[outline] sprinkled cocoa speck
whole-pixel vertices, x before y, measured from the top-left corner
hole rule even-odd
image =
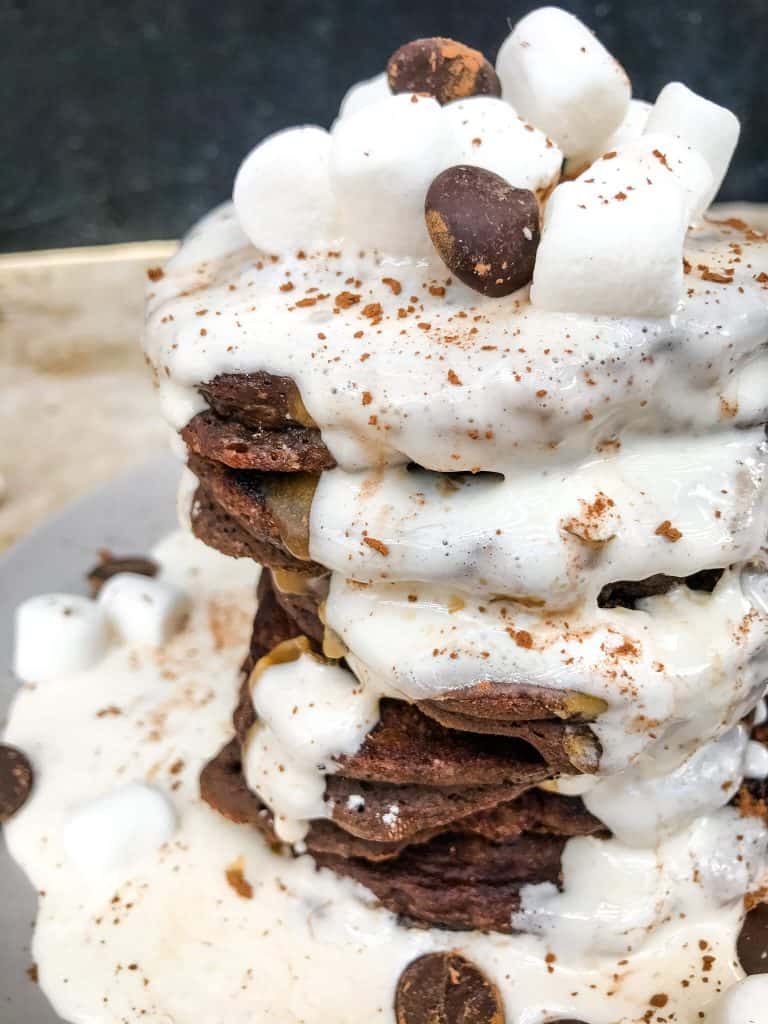
[[[527,649],[533,648],[533,639],[531,633],[525,630],[519,630],[509,629],[508,633],[518,646]]]
[[[389,548],[384,542],[373,537],[367,536],[363,538],[364,543],[384,556],[389,555]]]
[[[155,282],[162,279],[165,275],[163,269],[160,267],[156,267],[147,269],[147,276],[151,281]]]
[[[343,309],[349,308],[360,301],[361,295],[347,291],[343,291],[337,295],[334,300],[335,305]]]
[[[627,199],[627,196],[625,192],[621,191],[617,193],[616,193],[614,197],[617,201],[623,201]]]
[[[377,302],[373,302],[366,305],[361,312],[364,317],[372,319],[380,317],[382,313],[382,309],[381,304]]]
[[[610,151],[602,155],[602,160],[611,160],[617,156],[617,151]]]
[[[443,297],[446,293],[445,287],[436,285],[429,286],[429,292],[432,296],[439,297]]]
[[[195,315],[199,317],[205,316],[208,312],[208,308],[204,308],[196,311]]]
[[[662,165],[668,169],[670,169],[667,159],[664,153],[657,149],[653,149],[653,155]]]
[[[732,278],[732,270],[730,274],[717,272],[706,269],[701,273],[702,280],[717,283],[728,284],[733,283]]]
[[[289,292],[294,289],[294,285],[290,280],[280,285],[280,292]]]
[[[36,963],[32,963],[26,970],[27,977],[33,984],[37,984],[39,979],[38,974],[38,967]]]
[[[382,278],[382,282],[390,288],[391,292],[395,295],[399,295],[402,290],[402,286],[399,281],[393,278],[389,277]]]
[[[366,406],[372,403],[372,395],[370,391],[364,391],[362,395],[362,405]]]
[[[447,375],[449,382],[455,386],[459,386],[463,383],[453,369],[449,369]]]
[[[663,1008],[667,1004],[668,1000],[668,996],[663,993],[659,993],[652,996],[649,1001],[650,1005],[659,1008]]]
[[[252,899],[253,895],[253,888],[244,875],[244,862],[242,856],[227,868],[225,874],[227,882],[237,895],[244,899]]]
[[[296,307],[302,308],[314,306],[318,301],[316,297],[309,296],[303,299],[299,300],[295,303]]]
[[[672,525],[669,520],[665,520],[655,529],[655,535],[661,536],[673,543],[677,542],[683,535],[681,531]]]
[[[354,332],[353,337],[356,339],[362,338],[364,336],[364,332],[361,330],[357,330],[359,331]]]
[[[424,331],[427,331],[431,329],[431,323],[427,322],[418,322],[417,325],[418,328]]]

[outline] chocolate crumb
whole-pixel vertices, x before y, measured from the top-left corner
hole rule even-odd
[[[681,531],[672,525],[669,520],[665,520],[658,526],[654,532],[656,536],[661,536],[668,540],[669,542],[674,543],[681,539],[683,535]]]
[[[364,543],[378,552],[383,556],[387,556],[389,553],[389,547],[383,542],[375,538],[366,535],[363,539]]]

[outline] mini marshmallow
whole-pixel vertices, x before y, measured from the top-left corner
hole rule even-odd
[[[619,125],[610,135],[590,150],[570,156],[565,164],[564,173],[567,178],[572,178],[583,172],[590,165],[605,153],[617,150],[636,139],[640,138],[644,132],[652,105],[646,101],[631,99],[625,115]]]
[[[188,616],[189,602],[185,593],[178,587],[164,580],[131,573],[120,573],[108,580],[99,593],[98,601],[112,626],[125,643],[132,645],[151,645],[158,646],[168,641],[182,626]]]
[[[689,224],[699,220],[707,205],[707,199],[712,186],[712,174],[707,161],[695,150],[673,136],[656,133],[642,135],[616,151],[609,151],[609,157],[599,159],[581,175],[579,180],[599,182],[604,185],[608,199],[618,191],[628,191],[644,184],[662,181],[668,177],[674,177],[686,194]]]
[[[62,838],[63,845],[69,859],[84,873],[106,874],[117,868],[128,866],[147,856],[171,839],[176,829],[176,817],[174,809],[167,797],[157,789],[142,783],[130,783],[92,801],[77,809],[65,823]]]
[[[477,166],[498,174],[513,186],[541,193],[549,191],[558,181],[562,162],[562,154],[558,147],[541,132],[526,123],[507,102],[496,98],[479,96],[445,105],[443,115],[451,127],[457,147],[457,162]]]
[[[740,132],[740,121],[731,111],[701,97],[680,83],[670,83],[662,89],[648,118],[645,132],[652,133],[659,132],[675,136],[700,153],[709,164],[713,178],[712,186],[706,197],[705,208],[712,202],[721,186],[737,144]]]
[[[345,237],[359,245],[402,256],[419,256],[432,252],[424,217],[424,201],[429,185],[439,172],[457,162],[457,150],[449,124],[442,116],[442,107],[433,99],[403,93],[371,105],[340,121],[334,130],[331,163],[332,179],[341,214]]]
[[[503,97],[524,117],[554,140],[567,156],[590,151],[610,135],[619,125],[627,112],[631,94],[630,84],[625,71],[582,22],[570,14],[556,7],[545,7],[534,11],[519,21],[503,44],[498,55],[496,69],[502,84]]]
[[[234,185],[233,202],[240,226],[255,247],[270,253],[277,253],[331,243],[337,234],[335,213],[329,175],[331,139],[329,132],[317,126],[304,126],[279,132],[268,137],[247,156],[238,170]]]
[[[83,596],[54,593],[28,599],[19,605],[15,614],[15,640],[13,670],[20,679],[30,682],[42,682],[87,669],[103,657],[109,645],[109,631],[108,622],[103,610],[97,603]]]
[[[675,181],[661,181],[606,198],[600,185],[577,181],[558,185],[548,202],[541,242],[538,250],[531,293],[532,304],[546,310],[616,316],[664,316],[674,311],[682,296],[683,280],[682,254],[688,219],[685,193]]]
[[[373,77],[362,81],[351,86],[345,94],[341,102],[338,115],[338,119],[350,116],[362,109],[380,101],[389,98],[392,94],[388,83],[386,71]]]
[[[768,974],[755,974],[738,982],[726,991],[713,1006],[707,1007],[706,1024],[768,1024]]]
[[[764,779],[768,778],[768,748],[762,743],[750,740],[745,751],[744,766],[744,777],[751,779]]]

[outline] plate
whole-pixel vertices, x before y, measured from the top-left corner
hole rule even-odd
[[[72,505],[0,557],[0,722],[4,720],[18,684],[11,672],[14,610],[20,601],[40,593],[58,591],[87,593],[84,574],[98,559],[98,550],[105,547],[119,554],[145,553],[161,535],[175,526],[176,487],[180,464],[171,454],[164,454],[121,476]],[[0,836],[0,1021],[4,1024],[62,1024],[37,986],[31,983],[26,973],[32,961],[29,949],[35,912],[35,895],[22,872],[11,859]]]

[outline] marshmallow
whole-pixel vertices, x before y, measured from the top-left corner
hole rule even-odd
[[[745,755],[743,772],[745,777],[751,779],[764,779],[768,778],[768,748],[762,743],[755,741],[750,741],[747,745]]]
[[[450,103],[443,108],[443,116],[451,127],[457,148],[457,162],[477,166],[498,174],[513,186],[541,193],[547,191],[558,182],[563,155],[558,147],[541,132],[526,123],[509,104],[497,98],[478,96],[461,101]]]
[[[41,682],[87,669],[103,657],[109,645],[109,628],[103,609],[95,602],[83,596],[55,593],[35,597],[21,603],[15,612],[15,641],[13,670],[20,679],[31,682]]]
[[[695,150],[673,136],[656,133],[643,135],[626,144],[607,159],[599,159],[581,175],[579,180],[592,181],[606,186],[606,197],[610,199],[618,191],[624,191],[671,177],[675,178],[686,194],[689,224],[698,221],[706,208],[712,185],[712,173],[706,160]]]
[[[707,1024],[768,1024],[768,974],[757,974],[743,979],[727,990],[706,1013]]]
[[[277,253],[331,243],[337,234],[329,174],[331,138],[327,131],[314,125],[289,129],[269,136],[246,157],[238,170],[234,185],[233,200],[239,224],[254,246],[271,253]]]
[[[188,616],[189,608],[188,598],[182,590],[167,581],[132,573],[120,573],[108,580],[99,593],[98,601],[116,632],[129,645],[161,645],[180,629]]]
[[[385,71],[373,77],[362,81],[351,86],[345,94],[341,102],[338,117],[340,119],[356,113],[364,108],[392,96]]]
[[[675,136],[700,153],[709,164],[713,178],[713,183],[706,197],[705,208],[711,203],[721,186],[737,144],[740,132],[740,122],[732,112],[699,96],[680,83],[670,83],[662,89],[648,118],[645,132],[652,133],[659,132]]]
[[[688,219],[685,194],[676,181],[661,181],[607,198],[598,184],[577,181],[558,185],[548,202],[541,242],[538,250],[531,293],[531,304],[547,310],[615,316],[663,316],[673,312],[681,298],[683,289],[682,254]]]
[[[616,129],[596,146],[589,150],[569,157],[565,165],[564,172],[566,177],[573,178],[605,153],[620,149],[627,143],[639,138],[644,132],[652,105],[645,101],[632,99],[622,120]]]
[[[69,818],[64,827],[62,839],[65,851],[72,862],[84,873],[104,874],[122,866],[130,865],[148,855],[170,840],[176,829],[176,816],[172,804],[159,790],[142,783],[130,783],[92,801],[76,810]]]
[[[622,67],[582,23],[572,15],[556,7],[544,7],[530,13],[518,23],[499,51],[496,69],[502,84],[503,97],[524,117],[551,137],[568,156],[589,151],[609,136],[619,125],[627,112],[631,94],[630,83]]]
[[[442,109],[436,100],[405,93],[394,96],[365,108],[339,122],[333,134],[331,169],[334,189],[339,203],[345,236],[360,245],[403,256],[417,256],[432,252],[424,220],[424,201],[429,185],[440,171],[457,162],[457,151],[449,125],[442,115]]]

